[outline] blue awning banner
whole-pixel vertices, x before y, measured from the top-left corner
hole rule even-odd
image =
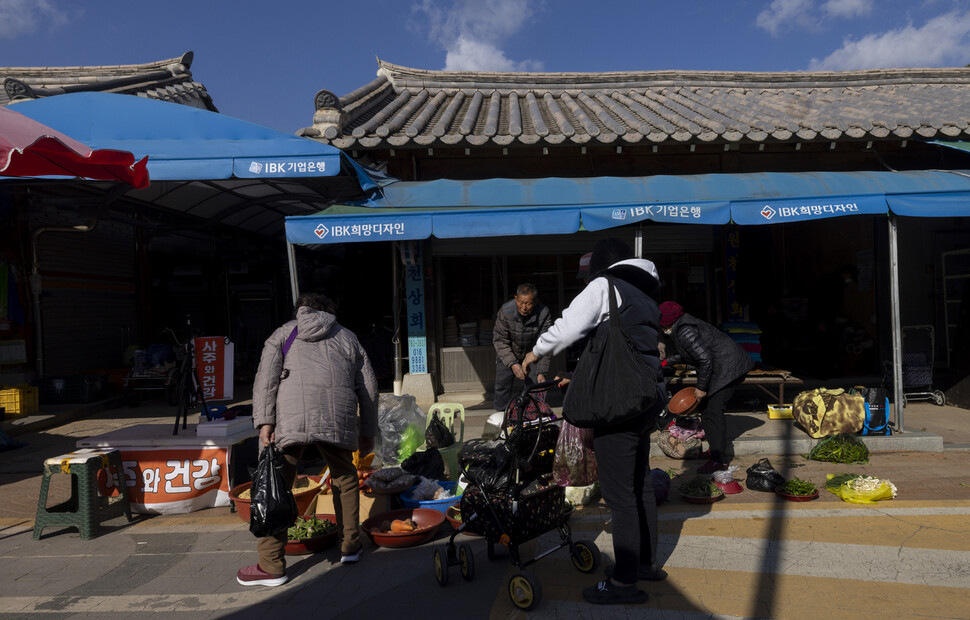
[[[148,169],[152,181],[177,180],[187,181],[238,178],[278,178],[323,177],[339,175],[342,166],[356,174],[363,190],[375,189],[381,184],[370,177],[365,169],[335,147],[221,114],[184,105],[129,95],[96,92],[65,94],[12,103],[12,109],[75,138],[94,148],[127,150],[139,157],[148,156]]]
[[[429,238],[432,233],[432,218],[430,214],[409,214],[385,215],[379,214],[363,218],[355,215],[315,216],[295,216],[287,217],[285,223],[286,237],[289,242],[297,244],[321,244],[384,241],[420,240]]]
[[[609,205],[593,207],[586,207],[581,209],[583,228],[590,231],[598,231],[642,221],[650,221],[674,223],[725,224],[730,221],[730,203],[725,201],[701,203],[676,203],[645,205]]]
[[[887,195],[886,199],[893,213],[903,216],[924,217],[965,217],[970,216],[970,192],[951,192],[953,193],[906,195]]]
[[[886,214],[888,210],[885,196],[879,195],[839,196],[817,196],[795,199],[770,199],[755,201],[731,201],[731,218],[736,224],[745,225],[773,224],[813,220],[850,215],[867,215]]]
[[[440,211],[433,214],[433,235],[438,238],[486,237],[516,235],[544,235],[571,234],[580,230],[580,210],[575,208],[524,208],[522,209],[488,209],[466,210],[459,212]]]

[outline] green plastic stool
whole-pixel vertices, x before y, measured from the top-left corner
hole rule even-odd
[[[97,536],[100,522],[125,514],[130,523],[133,519],[126,489],[122,459],[119,450],[82,449],[75,452],[46,459],[34,527],[33,539],[38,541],[44,528],[50,526],[60,526],[77,527],[83,540],[87,540]],[[71,474],[72,493],[71,498],[64,502],[48,508],[46,504],[51,477],[56,474]],[[115,486],[120,492],[117,497],[102,497],[98,495],[97,478],[98,472],[103,468],[113,477]]]

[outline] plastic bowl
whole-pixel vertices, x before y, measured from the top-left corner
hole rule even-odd
[[[401,501],[406,508],[419,508],[430,509],[445,513],[449,507],[457,504],[461,500],[461,495],[454,496],[439,500],[415,500],[410,498],[415,486],[400,494]],[[437,483],[443,488],[449,491],[453,492],[457,483],[453,481],[443,481]]]
[[[732,480],[725,483],[719,482],[715,480],[715,484],[723,493],[728,494],[735,494],[740,493],[744,490],[740,483],[736,480]]]
[[[693,387],[686,387],[675,393],[668,403],[668,410],[671,414],[679,416],[691,414],[697,409],[698,403],[695,397]]]
[[[311,554],[331,547],[337,543],[339,536],[339,529],[334,531],[316,536],[311,538],[296,540],[288,540],[285,546],[285,555],[302,555]],[[336,518],[334,514],[316,514],[315,516],[318,520],[327,521],[336,524]]]
[[[243,521],[248,523],[250,519],[251,500],[239,498],[239,494],[251,488],[253,482],[247,482],[236,486],[230,490],[229,496],[235,507],[237,513]],[[323,487],[319,484],[316,487],[294,494],[297,504],[298,514],[303,515],[309,507],[312,500],[320,491]],[[314,476],[300,475],[297,479],[308,478],[317,482],[321,482],[321,476]]]
[[[443,511],[424,508],[410,508],[386,512],[374,516],[364,521],[362,527],[373,543],[379,546],[393,548],[400,548],[416,546],[434,538],[438,531],[439,527],[445,520],[445,515]],[[396,520],[394,519],[412,519],[418,525],[417,529],[411,532],[382,532],[380,527],[383,522]]]

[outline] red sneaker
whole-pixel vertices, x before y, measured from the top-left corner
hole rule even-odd
[[[237,582],[244,586],[268,586],[272,587],[279,586],[287,582],[288,578],[285,574],[281,575],[273,575],[266,572],[260,568],[258,563],[241,568],[237,573]]]

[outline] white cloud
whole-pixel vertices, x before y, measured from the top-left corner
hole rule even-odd
[[[895,67],[961,66],[970,62],[970,12],[960,13],[954,11],[934,18],[920,28],[914,28],[911,24],[901,29],[893,30],[880,34],[870,34],[857,41],[845,39],[842,47],[823,59],[811,59],[809,70],[844,70]]]
[[[823,11],[828,15],[832,17],[843,18],[850,18],[864,16],[870,14],[874,7],[874,0],[827,0],[822,7]]]
[[[432,39],[446,51],[445,70],[510,71],[537,71],[542,69],[542,61],[534,60],[515,61],[509,58],[500,46],[503,42],[520,31],[534,14],[535,0],[458,0],[451,6],[444,8],[435,0],[422,0],[421,4],[414,5],[413,11],[427,15],[429,33]]]
[[[762,28],[773,36],[779,36],[783,26],[799,25],[805,27],[813,27],[816,21],[812,16],[813,0],[773,0],[770,5],[759,13],[755,22],[758,27]]]
[[[46,0],[0,0],[0,38],[9,39],[14,39],[20,36],[33,34],[41,24],[48,27],[59,26],[67,21],[67,15],[53,6]]]

